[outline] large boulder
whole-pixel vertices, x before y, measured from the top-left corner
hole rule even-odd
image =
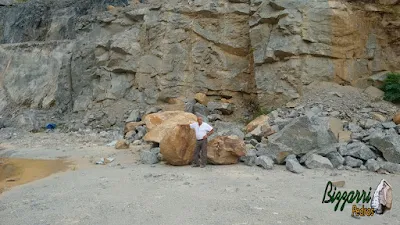
[[[370,144],[375,147],[381,152],[382,152],[383,156],[387,161],[395,163],[400,163],[400,139],[399,135],[395,134],[396,133],[386,135],[383,133],[376,133],[374,134],[373,134],[369,141]]]
[[[279,153],[284,151],[291,152],[296,155],[300,155],[305,154],[313,150],[323,149],[336,143],[337,143],[337,139],[332,131],[330,125],[330,121],[328,117],[303,116],[295,119],[278,132],[268,137],[267,152],[265,153],[273,157]]]
[[[236,136],[218,136],[212,140],[208,143],[207,150],[207,156],[210,163],[223,165],[224,164],[234,164],[238,162],[240,157],[245,155],[246,150],[245,149],[245,144],[243,140]]]
[[[160,143],[164,137],[171,129],[175,128],[177,124],[189,124],[197,121],[197,117],[194,114],[181,111],[168,111],[164,112],[156,113],[147,115],[144,119],[148,131],[144,137],[144,140],[154,142]]]
[[[214,135],[213,133],[210,137],[212,139],[218,136],[228,136],[233,135],[237,136],[241,139],[243,139],[245,135],[244,134],[241,130],[240,127],[241,127],[239,124],[227,122],[220,121],[216,121],[213,127],[214,131]]]
[[[169,130],[162,139],[160,143],[160,152],[162,155],[164,160],[169,164],[178,166],[183,165],[187,165],[192,161],[195,147],[196,145],[195,131],[189,127],[183,126],[175,126],[174,128]]]

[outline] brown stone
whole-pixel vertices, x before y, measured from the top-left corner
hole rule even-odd
[[[352,132],[350,131],[340,131],[338,134],[338,141],[341,142],[347,143],[347,142],[351,140],[351,136]]]
[[[332,185],[335,187],[344,187],[345,183],[345,181],[336,181],[331,183],[333,184]]]
[[[120,140],[116,143],[115,148],[118,149],[128,149],[129,147],[129,143],[128,143],[124,140]]]
[[[201,104],[206,106],[208,102],[208,97],[203,93],[197,93],[194,98],[195,98],[195,100]]]
[[[169,120],[171,118],[175,117],[179,115],[193,115],[196,119],[195,115],[194,115],[190,113],[186,113],[182,111],[163,111],[165,112],[161,112],[149,114],[145,116],[143,120],[145,123],[148,130],[150,130],[159,125],[165,121]]]
[[[232,164],[236,164],[238,161],[240,156],[243,156],[246,151],[244,141],[240,139],[236,136],[218,136],[212,140],[208,143],[207,150],[207,157],[210,163],[215,164],[223,165]]]
[[[253,131],[256,128],[261,125],[267,125],[269,128],[269,122],[268,124],[269,117],[266,115],[262,115],[258,117],[249,123],[246,127],[246,131],[249,132]]]
[[[194,114],[181,111],[165,111],[165,112],[150,114],[144,118],[145,120],[148,131],[144,137],[144,140],[154,142],[160,143],[164,137],[169,131],[171,129],[175,128],[179,124],[189,124],[197,121],[197,117]]]
[[[372,113],[372,115],[373,119],[377,120],[381,122],[384,122],[388,119],[386,117],[378,113]]]
[[[336,118],[333,118],[333,117],[329,119],[329,123],[330,129],[335,136],[338,141],[339,138],[339,133],[343,131],[343,124],[341,120]]]
[[[164,160],[169,164],[178,166],[182,165],[186,165],[190,163],[193,159],[193,155],[196,143],[195,133],[194,130],[189,127],[185,126],[176,126],[168,131],[160,143],[160,152],[162,155]]]
[[[400,112],[398,112],[393,118],[393,122],[398,125],[399,123],[400,125]]]
[[[128,134],[127,133],[136,129],[136,127],[144,125],[146,123],[143,121],[139,121],[141,122],[129,122],[125,124],[124,131],[124,135]]]
[[[293,154],[292,152],[286,151],[282,151],[284,152],[279,152],[276,157],[276,159],[275,159],[277,164],[282,164],[284,163],[287,156]]]

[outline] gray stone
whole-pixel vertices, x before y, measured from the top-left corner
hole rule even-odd
[[[254,139],[251,139],[250,141],[250,145],[251,143],[254,147],[255,146],[258,144],[258,141]]]
[[[140,159],[143,164],[155,164],[159,162],[158,153],[155,153],[148,150],[141,150],[140,153]]]
[[[127,122],[138,122],[138,120],[140,116],[140,111],[136,109],[134,110],[132,110],[126,121]]]
[[[400,164],[396,163],[388,162],[379,162],[380,168],[385,170],[391,173],[396,174],[400,173]]]
[[[337,143],[337,139],[331,130],[329,123],[329,118],[323,118],[303,116],[295,119],[282,129],[278,132],[270,136],[269,137],[268,149],[271,153],[276,154],[283,151],[287,151],[292,152],[297,155],[304,154],[313,150],[318,149],[322,149],[333,144]]]
[[[274,164],[272,159],[269,157],[265,155],[261,156],[260,156],[256,158],[255,163],[258,166],[260,166],[265,169],[271,169],[273,168],[273,164]]]
[[[349,123],[347,127],[349,131],[353,132],[354,133],[358,133],[362,131],[362,128],[356,124],[352,123]]]
[[[0,6],[10,6],[14,4],[15,4],[16,0],[0,0]]]
[[[337,149],[343,144],[333,144],[320,149],[315,149],[307,153],[300,158],[300,163],[305,163],[305,162],[311,155],[316,154],[326,157],[329,153],[336,152],[337,152]]]
[[[160,107],[155,107],[157,106],[153,107],[152,107],[146,110],[145,114],[147,115],[148,114],[156,113],[162,110]]]
[[[379,164],[376,160],[372,159],[369,159],[365,164],[366,168],[370,171],[375,172],[379,169],[380,169],[380,165]]]
[[[346,168],[342,165],[341,165],[337,167],[337,170],[344,170]]]
[[[305,163],[306,167],[310,169],[317,168],[322,168],[333,169],[333,166],[331,162],[326,158],[319,155],[313,154],[305,161]]]
[[[382,126],[386,129],[395,128],[397,125],[392,121],[388,121],[390,122],[386,122],[382,123]]]
[[[235,135],[239,137],[241,139],[243,139],[245,136],[241,129],[240,129],[242,126],[238,124],[234,123],[218,121],[216,121],[214,126],[215,132],[210,136],[210,140],[217,136],[224,136]]]
[[[367,170],[367,167],[363,165],[361,165],[360,168],[360,170]]]
[[[211,112],[213,112],[217,110],[221,112],[222,112],[223,115],[229,115],[233,113],[234,108],[232,103],[214,102],[208,102],[207,107]]]
[[[254,138],[253,137],[250,133],[248,133],[244,136],[244,140],[249,141]]]
[[[281,130],[293,120],[294,119],[289,119],[275,118],[277,119],[273,120],[273,123],[278,127],[277,131]]]
[[[210,114],[212,115],[208,115],[207,117],[209,121],[209,122],[213,122],[218,120],[222,120],[222,119],[221,115],[217,114]]]
[[[365,144],[361,142],[357,141],[358,142],[354,142],[347,145],[346,148],[341,148],[339,149],[339,153],[343,156],[351,156],[355,158],[361,159],[365,161],[369,159],[375,159],[376,157],[375,153]]]
[[[286,159],[286,163],[285,165],[286,169],[294,173],[295,173],[299,174],[304,172],[304,167],[300,165],[300,164],[297,160],[297,159],[292,157],[288,158],[289,156]],[[290,156],[292,156],[291,154]]]
[[[38,115],[36,112],[32,111],[28,111],[26,112],[25,112],[18,117],[17,118],[17,125],[24,130],[28,131],[29,132],[38,132],[41,128],[40,123],[38,120]]]
[[[251,166],[255,165],[256,159],[257,158],[256,154],[256,150],[254,149],[249,149],[248,151],[247,149],[246,155],[241,157],[240,160],[240,161],[244,162],[245,165]]]
[[[345,159],[344,165],[347,166],[354,167],[352,168],[359,167],[362,165],[363,165],[363,161],[358,159],[356,159],[350,156],[346,156]]]
[[[285,159],[284,161],[287,162],[285,161],[289,160],[293,159],[297,161],[297,159],[296,155],[292,154],[290,155],[288,155]]]
[[[207,107],[199,103],[196,103],[193,108],[193,113],[197,115],[198,114],[199,114],[206,117],[209,115],[209,111]]]
[[[383,156],[387,161],[395,163],[400,163],[400,139],[398,135],[397,134],[387,135],[386,135],[382,133],[375,133],[377,134],[373,135],[369,141],[370,145],[374,146],[375,147],[381,152],[382,152]]]
[[[343,165],[343,164],[345,160],[338,152],[331,152],[326,155],[326,156],[330,161],[332,164],[334,168],[338,168],[339,166]]]
[[[365,129],[369,129],[375,126],[380,125],[380,122],[376,120],[368,119],[366,120],[364,120],[360,121],[360,123],[361,127]]]
[[[192,99],[185,102],[185,107],[184,111],[186,112],[193,113],[194,111],[194,105],[196,104],[196,100],[194,99]]]
[[[161,153],[160,152],[160,148],[158,147],[154,148],[151,148],[150,151],[151,152],[155,154]]]

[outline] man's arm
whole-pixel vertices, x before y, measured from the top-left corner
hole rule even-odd
[[[214,133],[214,129],[210,126],[209,127],[211,130],[203,137],[206,138],[207,138]]]

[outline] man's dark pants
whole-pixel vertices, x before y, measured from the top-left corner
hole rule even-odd
[[[206,138],[202,140],[197,140],[196,143],[196,147],[194,153],[194,160],[193,160],[195,165],[199,165],[199,159],[202,166],[203,165],[205,166],[207,163],[207,140]]]

